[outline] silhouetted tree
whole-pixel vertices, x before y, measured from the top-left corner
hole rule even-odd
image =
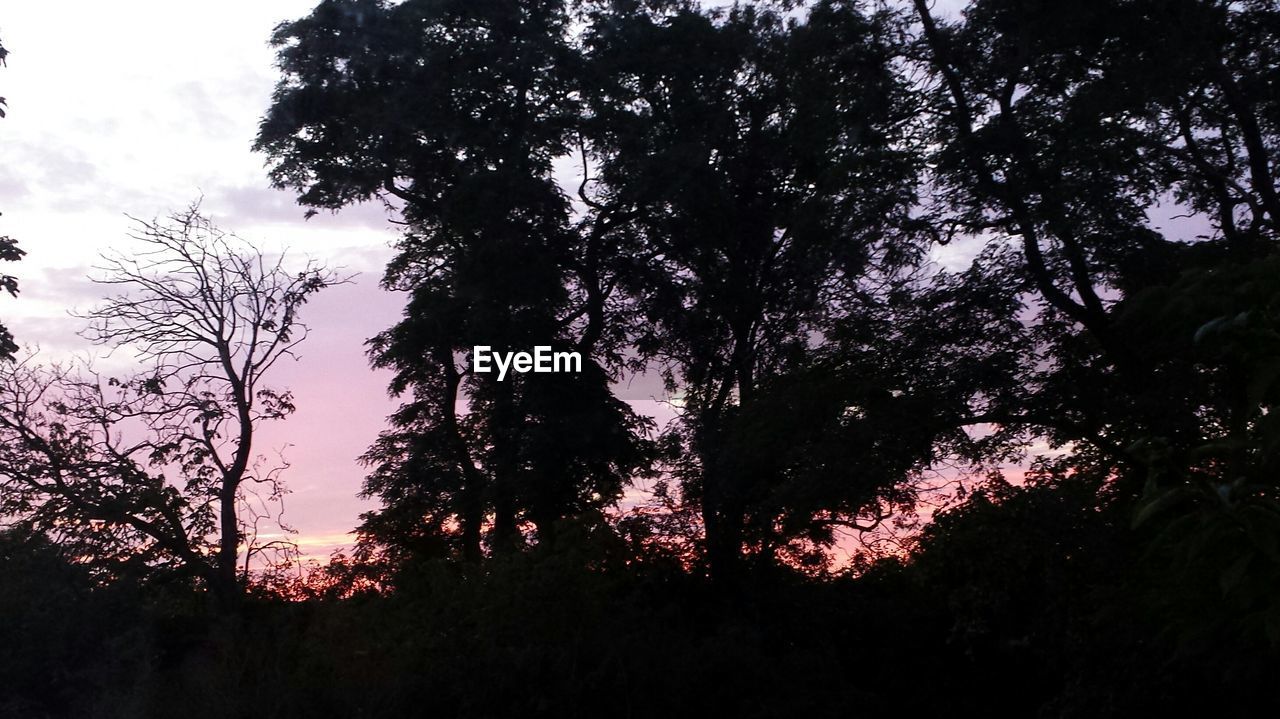
[[[284,75],[256,145],[272,157],[274,182],[298,190],[303,205],[333,209],[378,196],[400,204],[407,228],[384,284],[410,293],[403,321],[370,341],[374,365],[396,370],[391,392],[408,398],[366,458],[373,469],[364,491],[381,499],[385,508],[366,517],[364,533],[385,545],[429,555],[452,552],[471,558],[521,545],[521,524],[531,522],[548,545],[559,520],[596,516],[616,500],[634,468],[644,463],[643,422],[607,390],[619,351],[605,322],[608,302],[598,230],[576,221],[553,175],[552,161],[570,146],[576,116],[568,15],[562,2],[507,3],[346,1],[321,3],[309,17],[280,27],[275,38]],[[584,373],[575,376],[525,375],[505,378],[471,373],[464,354],[477,344],[512,352],[542,344],[584,353]]]
[[[1116,1],[1092,4],[1083,12],[1049,4],[982,0],[969,6],[960,24],[937,22],[924,2],[914,2],[922,28],[919,51],[931,71],[931,98],[944,111],[932,125],[937,186],[949,224],[963,232],[1016,237],[1021,256],[1005,256],[1017,262],[1043,307],[1040,335],[1044,350],[1061,358],[1053,369],[1025,378],[1025,386],[1045,389],[1027,396],[1027,419],[1067,440],[1099,441],[1113,451],[1148,433],[1178,444],[1195,443],[1204,431],[1199,408],[1219,401],[1192,393],[1194,369],[1173,373],[1160,366],[1173,359],[1118,325],[1128,298],[1173,280],[1182,271],[1212,266],[1229,258],[1257,258],[1274,250],[1275,230],[1268,206],[1275,186],[1265,148],[1279,142],[1275,124],[1265,119],[1270,100],[1238,98],[1242,87],[1258,87],[1272,69],[1259,62],[1273,44],[1275,10],[1262,3]],[[1164,201],[1176,200],[1211,226],[1211,237],[1180,236],[1157,226],[1149,214]]]
[[[16,241],[7,235],[2,235],[0,239],[0,261],[11,262],[20,260],[26,253],[18,247]],[[4,325],[0,323],[0,361],[13,358],[19,349],[10,331]],[[16,296],[18,291],[17,278],[7,274],[0,274],[0,288],[12,296]],[[4,66],[9,52],[0,43],[0,66]],[[5,116],[6,99],[0,95],[0,119]]]
[[[805,481],[839,487],[784,463],[788,445],[802,455],[817,422],[838,423],[846,405],[820,383],[794,395],[800,376],[826,375],[813,367],[827,319],[857,314],[872,274],[891,275],[918,259],[909,216],[915,195],[916,156],[904,131],[914,109],[908,89],[892,69],[894,18],[886,13],[866,13],[855,3],[817,2],[800,21],[764,5],[744,5],[713,13],[685,3],[622,3],[593,3],[585,41],[590,69],[600,80],[588,86],[588,133],[600,158],[602,194],[612,203],[635,208],[628,229],[638,247],[624,285],[646,322],[634,336],[638,352],[665,367],[671,387],[682,392],[683,414],[672,436],[680,449],[674,463],[688,499],[700,508],[708,559],[715,573],[729,574],[749,542],[757,551],[808,531],[810,522],[777,521],[780,514],[795,514],[767,498],[800,490]],[[855,502],[837,492],[797,513],[858,525],[853,517],[872,510],[874,489]],[[824,467],[856,484],[856,466]],[[831,407],[800,402],[809,390]],[[904,477],[890,472],[881,488]]]
[[[147,670],[154,649],[140,620],[144,606],[128,582],[104,588],[92,568],[83,562],[73,548],[53,542],[46,536],[16,527],[0,527],[0,610],[7,619],[0,626],[0,641],[6,649],[0,656],[0,675],[7,680],[0,687],[0,715],[57,717],[99,713],[107,706],[119,707],[119,712],[139,714],[142,695],[134,691]]]
[[[274,477],[246,462],[254,424],[290,413],[290,397],[255,383],[302,335],[297,305],[336,277],[314,266],[290,275],[255,252],[222,252],[222,238],[194,215],[144,228],[179,241],[116,260],[114,276],[135,290],[92,313],[92,339],[141,349],[146,370],[122,381],[23,362],[0,364],[0,639],[0,711],[28,715],[685,715],[813,716],[837,713],[1024,716],[1275,715],[1280,658],[1280,268],[1275,177],[1280,138],[1280,10],[1274,0],[972,0],[956,15],[924,2],[746,0],[723,8],[691,0],[326,0],[275,35],[283,78],[258,136],[276,184],[296,191],[309,212],[383,200],[404,228],[383,282],[408,298],[401,320],[369,342],[403,403],[366,457],[378,509],[363,516],[361,546],[302,579],[257,588],[236,621],[212,624],[191,603],[190,574],[230,603],[255,545],[233,495]],[[586,354],[583,374],[496,377],[470,372],[465,354],[476,343],[507,350],[545,344]],[[683,409],[659,444],[615,392],[620,379],[657,368]],[[956,489],[890,556],[861,555],[839,572],[831,550],[876,528],[904,529],[938,478]],[[656,505],[617,516],[618,497],[657,455]]]
[[[0,476],[4,492],[0,512],[80,548],[87,556],[170,566],[200,578],[224,605],[233,604],[241,589],[237,557],[259,548],[245,545],[245,524],[236,507],[256,483],[277,495],[277,474],[254,461],[254,430],[264,422],[283,419],[295,410],[290,393],[268,387],[265,379],[279,359],[289,357],[308,334],[298,312],[312,294],[341,280],[330,271],[309,263],[300,271],[287,270],[282,260],[270,261],[253,246],[216,228],[193,207],[164,221],[138,223],[138,251],[105,256],[100,283],[123,291],[85,315],[90,323],[85,336],[97,343],[134,351],[145,368],[127,379],[105,378],[91,372],[37,366],[34,357],[6,366],[0,376]]]
[[[1003,255],[997,271],[1021,273],[1038,304],[1025,350],[1038,358],[985,416],[988,421],[1030,428],[1066,453],[1080,473],[1104,478],[1097,504],[1124,506],[1142,531],[1157,527],[1149,550],[1183,580],[1181,617],[1216,616],[1219,601],[1237,610],[1214,631],[1255,631],[1278,616],[1278,606],[1257,591],[1280,571],[1275,477],[1272,415],[1276,396],[1275,284],[1270,275],[1277,247],[1274,156],[1280,141],[1273,94],[1262,89],[1272,82],[1279,15],[1274,3],[1118,0],[1081,6],[978,0],[955,23],[939,22],[923,1],[913,2],[922,29],[917,50],[929,69],[931,98],[943,111],[932,124],[941,214],[951,226],[994,244],[1013,238],[1019,252]],[[1163,202],[1199,222],[1183,234],[1154,218]]]

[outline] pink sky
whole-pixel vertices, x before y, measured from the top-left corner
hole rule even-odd
[[[365,504],[355,498],[364,473],[355,460],[375,438],[393,404],[385,394],[387,375],[370,371],[364,356],[363,340],[396,321],[403,300],[376,287],[395,235],[380,208],[370,206],[306,221],[290,194],[269,189],[260,157],[249,149],[276,78],[267,37],[276,23],[306,14],[314,0],[225,1],[217,3],[132,2],[7,3],[0,11],[0,38],[10,53],[8,67],[0,70],[0,95],[8,98],[8,117],[0,122],[0,232],[17,238],[29,256],[7,270],[19,276],[23,294],[0,304],[0,312],[20,342],[36,344],[49,359],[89,351],[67,310],[91,306],[101,293],[85,276],[100,250],[127,247],[128,214],[147,218],[183,207],[203,194],[203,208],[221,226],[274,251],[282,249],[360,273],[353,284],[325,291],[306,307],[304,318],[313,331],[297,362],[278,365],[274,383],[293,389],[299,409],[294,417],[261,433],[258,449],[269,454],[289,444],[287,519],[300,530],[298,541],[314,556],[345,543]],[[126,354],[99,362],[105,369],[127,366]]]
[[[297,415],[262,432],[257,448],[268,455],[288,445],[287,520],[301,532],[296,538],[310,556],[322,557],[337,546],[348,544],[359,513],[373,505],[355,499],[365,471],[356,461],[377,435],[394,403],[384,393],[388,375],[368,369],[363,341],[396,321],[403,299],[376,286],[396,232],[380,207],[368,205],[305,221],[291,194],[268,188],[263,157],[250,151],[258,121],[268,105],[276,74],[267,40],[275,24],[307,14],[316,0],[226,0],[216,3],[133,0],[124,4],[76,0],[56,3],[8,3],[0,11],[0,38],[11,53],[7,68],[0,69],[0,95],[8,98],[8,117],[0,122],[0,232],[17,238],[29,255],[8,270],[19,276],[23,292],[18,300],[0,299],[0,312],[21,343],[36,344],[50,360],[90,350],[75,333],[82,325],[66,311],[91,306],[102,294],[86,277],[99,251],[128,248],[129,215],[148,218],[184,207],[197,197],[215,222],[270,251],[284,250],[360,273],[353,284],[327,290],[307,306],[304,317],[312,332],[297,362],[278,366],[274,384],[294,391]],[[654,378],[644,378],[619,392],[639,410],[666,419],[672,415]],[[98,362],[102,369],[128,369],[123,354]],[[945,265],[957,264],[958,257],[939,256]]]
[[[324,557],[335,547],[349,544],[359,513],[374,506],[356,499],[365,470],[356,461],[375,438],[395,404],[384,392],[389,376],[368,368],[363,341],[397,321],[403,298],[376,286],[396,234],[380,207],[369,205],[306,220],[290,193],[269,189],[262,157],[249,150],[276,79],[268,36],[278,22],[304,16],[315,0],[225,0],[216,4],[149,0],[108,3],[86,0],[54,3],[8,3],[0,11],[0,38],[11,54],[0,74],[0,95],[8,98],[8,116],[0,124],[0,232],[17,238],[29,256],[5,270],[17,274],[23,291],[17,300],[0,300],[0,313],[21,343],[36,345],[48,360],[91,351],[75,333],[82,325],[66,311],[90,307],[102,294],[87,278],[99,251],[128,248],[129,215],[149,218],[179,209],[203,195],[202,208],[216,223],[272,252],[284,249],[359,273],[353,284],[322,292],[304,310],[311,333],[298,361],[277,366],[273,384],[293,390],[299,411],[286,422],[264,428],[255,444],[267,456],[283,448],[289,463],[286,520],[300,531],[296,539],[309,556]],[[663,407],[645,399],[661,392],[654,382],[623,391],[643,411],[663,415]],[[105,371],[129,370],[127,353],[97,361]]]

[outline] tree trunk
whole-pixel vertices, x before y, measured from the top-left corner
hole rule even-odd
[[[514,494],[517,488],[516,475],[518,470],[517,447],[513,381],[498,383],[494,407],[492,436],[494,461],[493,482],[493,504],[494,508],[493,545],[495,553],[505,553],[513,550],[517,547],[516,501]]]

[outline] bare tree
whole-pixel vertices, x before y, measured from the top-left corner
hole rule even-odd
[[[298,271],[286,270],[283,257],[270,261],[252,244],[219,230],[194,207],[152,223],[139,220],[131,236],[141,244],[140,252],[104,254],[99,282],[117,292],[84,316],[89,325],[83,336],[97,344],[134,350],[142,369],[128,379],[103,378],[89,369],[41,368],[31,357],[0,369],[0,513],[37,523],[47,531],[75,537],[89,550],[174,565],[200,577],[223,604],[234,604],[243,589],[236,562],[247,536],[264,516],[261,501],[278,501],[283,494],[278,470],[255,462],[254,435],[261,423],[285,418],[295,410],[290,393],[266,386],[264,379],[281,358],[290,357],[308,334],[298,311],[316,291],[346,280],[310,261]],[[255,541],[246,554],[265,549]],[[257,509],[239,512],[257,501]]]

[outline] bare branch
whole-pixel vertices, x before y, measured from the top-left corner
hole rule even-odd
[[[281,527],[284,487],[279,480],[287,462],[265,472],[251,462],[255,430],[262,421],[283,419],[294,411],[291,393],[264,384],[267,373],[281,357],[292,356],[309,332],[300,319],[301,306],[318,290],[350,280],[312,261],[291,272],[283,255],[270,259],[251,243],[216,228],[194,205],[163,220],[139,221],[131,237],[142,246],[137,252],[104,254],[97,281],[115,293],[86,314],[84,337],[96,344],[133,350],[144,369],[126,379],[102,378],[89,366],[41,368],[31,356],[0,369],[0,511],[61,533],[86,538],[86,553],[145,554],[157,561],[176,562],[204,580],[224,600],[238,595],[237,560],[243,546],[246,564],[265,553],[288,548],[283,540],[259,541],[259,523],[269,520]],[[246,494],[246,481],[256,488]]]

